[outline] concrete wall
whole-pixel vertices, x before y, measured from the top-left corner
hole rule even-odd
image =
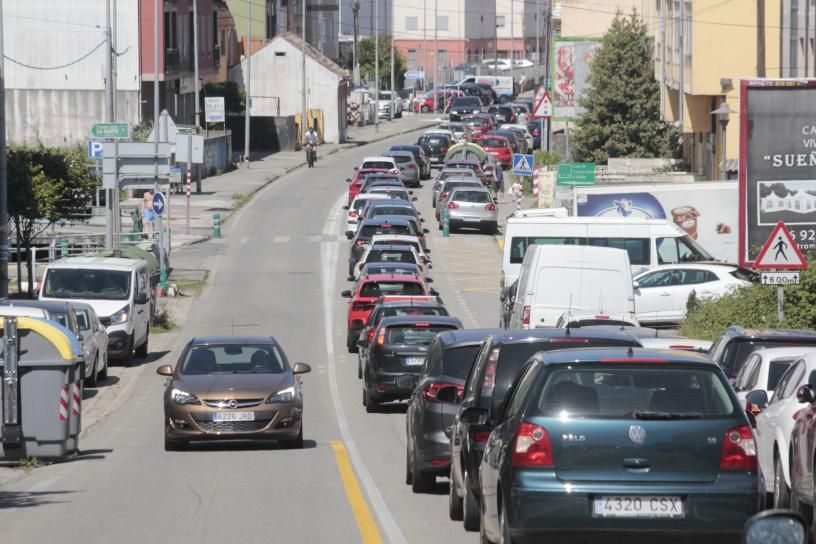
[[[600,4],[597,0],[571,0],[567,2],[561,2],[561,35],[565,37],[596,37],[605,34],[618,11],[627,16],[636,8],[639,14],[644,15],[642,8],[642,2],[648,2],[653,6],[656,0],[606,0]],[[656,19],[645,18],[648,29],[653,29],[656,25]],[[695,1],[694,12],[698,9]],[[721,3],[723,0],[714,0]]]
[[[293,151],[297,149],[297,136],[294,116],[280,117],[271,117],[260,116],[250,118],[250,146],[252,151],[272,153],[282,151]],[[234,150],[239,153],[243,153],[244,147],[244,116],[227,116],[227,126],[234,137],[232,142]]]
[[[204,159],[203,170],[205,176],[213,169],[221,171],[226,171],[231,164],[232,160],[232,136],[230,131],[226,131],[225,133],[217,134],[210,133],[206,138],[204,144]]]

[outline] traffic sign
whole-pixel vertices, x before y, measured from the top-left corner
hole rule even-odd
[[[405,79],[410,80],[421,80],[425,78],[425,74],[424,71],[419,70],[417,71],[407,71],[405,74]]]
[[[538,101],[536,106],[533,111],[533,118],[552,118],[553,112],[553,104],[550,96],[548,91],[545,91],[541,99]]]
[[[152,204],[152,208],[156,215],[161,216],[166,208],[166,201],[163,193],[159,192],[153,193]]]
[[[541,101],[545,94],[548,94],[547,88],[543,85],[539,85],[534,96],[533,100],[534,104],[538,104]]]
[[[807,262],[793,238],[785,223],[780,221],[775,227],[759,253],[754,264],[754,269],[769,270],[799,270],[807,268]]]
[[[594,163],[562,163],[557,165],[557,170],[556,185],[561,186],[593,186],[595,183],[595,171],[596,167]]]
[[[512,175],[531,176],[533,175],[533,169],[534,159],[533,155],[517,154],[513,154]]]
[[[105,139],[127,139],[129,136],[129,127],[128,123],[97,123],[91,128],[91,133],[94,138]]]
[[[103,142],[95,140],[88,140],[88,159],[103,159],[103,151],[104,149]]]
[[[797,271],[793,272],[763,272],[760,275],[762,285],[774,285],[778,286],[791,285],[800,285],[800,272]]]

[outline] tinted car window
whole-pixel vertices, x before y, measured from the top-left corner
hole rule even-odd
[[[417,212],[412,208],[404,206],[395,206],[375,205],[377,206],[372,206],[370,216],[375,217],[379,215],[396,215],[415,216]]]
[[[455,327],[440,325],[407,324],[409,325],[397,325],[387,327],[385,338],[385,344],[412,345],[429,345],[439,333],[450,330],[455,329]]]
[[[487,203],[491,202],[490,194],[485,191],[467,191],[457,190],[452,195],[451,199],[458,202]]]
[[[477,109],[481,107],[481,103],[478,98],[470,97],[465,97],[461,98],[457,98],[452,101],[452,108],[473,108]]]
[[[220,345],[193,346],[187,353],[182,366],[182,374],[252,373],[282,373],[285,368],[279,352],[273,345],[255,345],[227,344]]]
[[[566,414],[570,417],[583,418],[636,419],[664,419],[669,416],[678,416],[698,419],[713,419],[732,415],[736,409],[728,393],[727,386],[712,369],[672,368],[639,364],[636,369],[631,365],[583,365],[554,369],[549,375],[543,388],[531,407],[535,414],[547,417],[562,417]]]
[[[775,391],[779,381],[784,374],[794,361],[791,359],[777,359],[771,362],[768,375],[767,391]]]
[[[381,250],[373,249],[368,253],[367,262],[394,262],[415,263],[412,252],[407,251]]]
[[[369,282],[361,286],[360,297],[375,297],[391,295],[424,296],[425,293],[420,283],[413,282],[384,281],[380,282]]]
[[[750,354],[763,347],[771,348],[776,347],[816,346],[816,341],[806,341],[798,342],[794,340],[784,341],[745,339],[733,339],[727,346],[721,365],[727,375],[734,376],[738,373]]]
[[[125,300],[129,298],[131,275],[130,271],[119,271],[84,269],[50,269],[47,273],[43,293],[44,297],[58,298],[120,300]]]
[[[403,307],[388,307],[383,310],[382,317],[407,316],[418,316],[422,315],[427,316],[445,316],[449,315],[444,307],[412,306],[407,306]]]
[[[440,374],[464,380],[466,379],[473,365],[480,346],[478,345],[451,348],[444,351],[443,357],[442,368]]]
[[[484,138],[478,143],[483,147],[495,147],[504,148],[509,146],[506,141],[501,139],[495,138]]]
[[[363,164],[362,168],[379,169],[384,169],[388,170],[393,168],[393,163],[389,162],[381,161],[368,161]]]
[[[527,249],[530,245],[584,245],[584,238],[576,237],[513,237],[511,240],[511,245],[510,262],[516,264],[521,264]]]
[[[410,235],[412,234],[410,226],[406,225],[363,225],[360,231],[360,237],[368,238],[378,234],[387,234]]]
[[[75,313],[79,329],[85,331],[91,329],[90,322],[90,318],[88,314],[87,310],[77,310]]]

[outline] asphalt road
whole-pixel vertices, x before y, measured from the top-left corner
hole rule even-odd
[[[210,284],[194,308],[171,353],[158,354],[139,378],[132,396],[122,408],[97,425],[81,443],[83,454],[73,461],[40,468],[0,491],[0,543],[131,543],[180,541],[257,543],[280,542],[476,542],[478,538],[447,518],[447,481],[440,478],[435,494],[415,496],[404,482],[405,445],[404,408],[396,405],[379,414],[366,414],[361,404],[362,390],[356,375],[356,356],[345,352],[346,301],[339,294],[346,287],[348,243],[342,233],[347,177],[361,158],[398,142],[413,140],[411,135],[319,160],[315,170],[298,170],[265,189],[225,226],[226,237],[187,249],[187,257],[210,269]],[[281,342],[290,360],[311,363],[314,372],[305,376],[305,449],[296,451],[256,444],[201,446],[185,452],[166,453],[163,449],[162,395],[165,379],[154,374],[155,366],[174,362],[183,341],[197,334],[271,334]],[[496,325],[500,258],[494,237],[472,233],[441,238],[430,207],[430,183],[415,192],[431,233],[434,284],[453,314],[459,316],[467,327]]]

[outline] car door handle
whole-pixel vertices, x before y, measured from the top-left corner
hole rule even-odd
[[[624,458],[623,463],[623,467],[630,469],[645,469],[650,468],[651,464],[650,459],[644,458]]]

